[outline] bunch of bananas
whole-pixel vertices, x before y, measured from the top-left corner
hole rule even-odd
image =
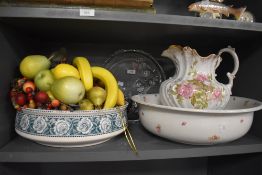
[[[117,81],[113,75],[110,71],[102,67],[94,66],[96,67],[91,67],[89,61],[84,57],[77,57],[73,59],[73,64],[78,70],[80,77],[81,80],[85,88],[86,92],[86,98],[79,102],[81,110],[82,109],[93,109],[92,104],[97,108],[101,108],[101,104],[103,109],[108,109],[116,106],[116,105],[120,106],[124,105],[125,101],[124,95],[123,93],[118,87]],[[98,87],[94,86],[94,79],[99,80],[102,87]]]

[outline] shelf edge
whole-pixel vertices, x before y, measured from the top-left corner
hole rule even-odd
[[[199,27],[208,27],[241,30],[256,31],[262,32],[262,23],[249,23],[239,22],[234,20],[216,19],[205,19],[197,17],[189,16],[170,15],[162,14],[154,14],[131,12],[114,11],[96,10],[95,12],[95,16],[80,16],[80,9],[84,8],[61,8],[53,7],[55,8],[39,7],[6,7],[0,6],[0,18],[42,18],[67,19],[90,20],[110,21],[123,22],[146,23],[158,24],[175,25],[181,25]]]

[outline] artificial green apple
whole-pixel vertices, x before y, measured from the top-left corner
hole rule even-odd
[[[85,94],[85,89],[83,83],[78,79],[77,78],[68,76],[69,77],[64,77],[60,79],[55,80],[51,87],[51,92],[54,96],[57,99],[63,103],[68,104],[75,104],[82,100]]]
[[[47,69],[49,69],[49,68],[51,64],[50,60],[46,57],[41,55],[29,55],[22,60],[20,64],[20,71],[23,76],[29,79],[33,79],[39,71]]]
[[[48,90],[52,87],[51,86],[55,80],[53,75],[51,71],[49,70],[42,70],[38,72],[35,77],[34,80],[36,87],[40,89],[42,91],[50,91]]]

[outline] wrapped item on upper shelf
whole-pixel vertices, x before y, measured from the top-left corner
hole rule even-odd
[[[20,0],[18,1],[16,0],[12,1],[16,3],[25,2],[34,4],[37,3],[48,4],[52,4],[75,5],[81,5],[96,6],[100,6],[119,7],[140,8],[148,8],[152,7],[153,3],[153,0]]]

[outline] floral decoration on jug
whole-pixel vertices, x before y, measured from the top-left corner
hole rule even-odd
[[[162,83],[160,89],[160,100],[163,105],[180,107],[200,109],[223,109],[227,103],[230,97],[231,93],[231,89],[233,85],[233,80],[238,69],[239,65],[238,58],[233,48],[225,48],[219,51],[218,55],[212,54],[206,57],[200,57],[196,50],[192,49],[189,47],[183,47],[176,45],[172,45],[166,50],[162,54],[162,56],[170,58],[174,63],[177,69],[175,76],[171,78]],[[216,75],[215,70],[219,65],[221,61],[220,55],[225,52],[227,52],[231,54],[234,60],[235,67],[233,73],[226,73],[229,79],[229,83],[225,85],[221,83],[216,80]]]

